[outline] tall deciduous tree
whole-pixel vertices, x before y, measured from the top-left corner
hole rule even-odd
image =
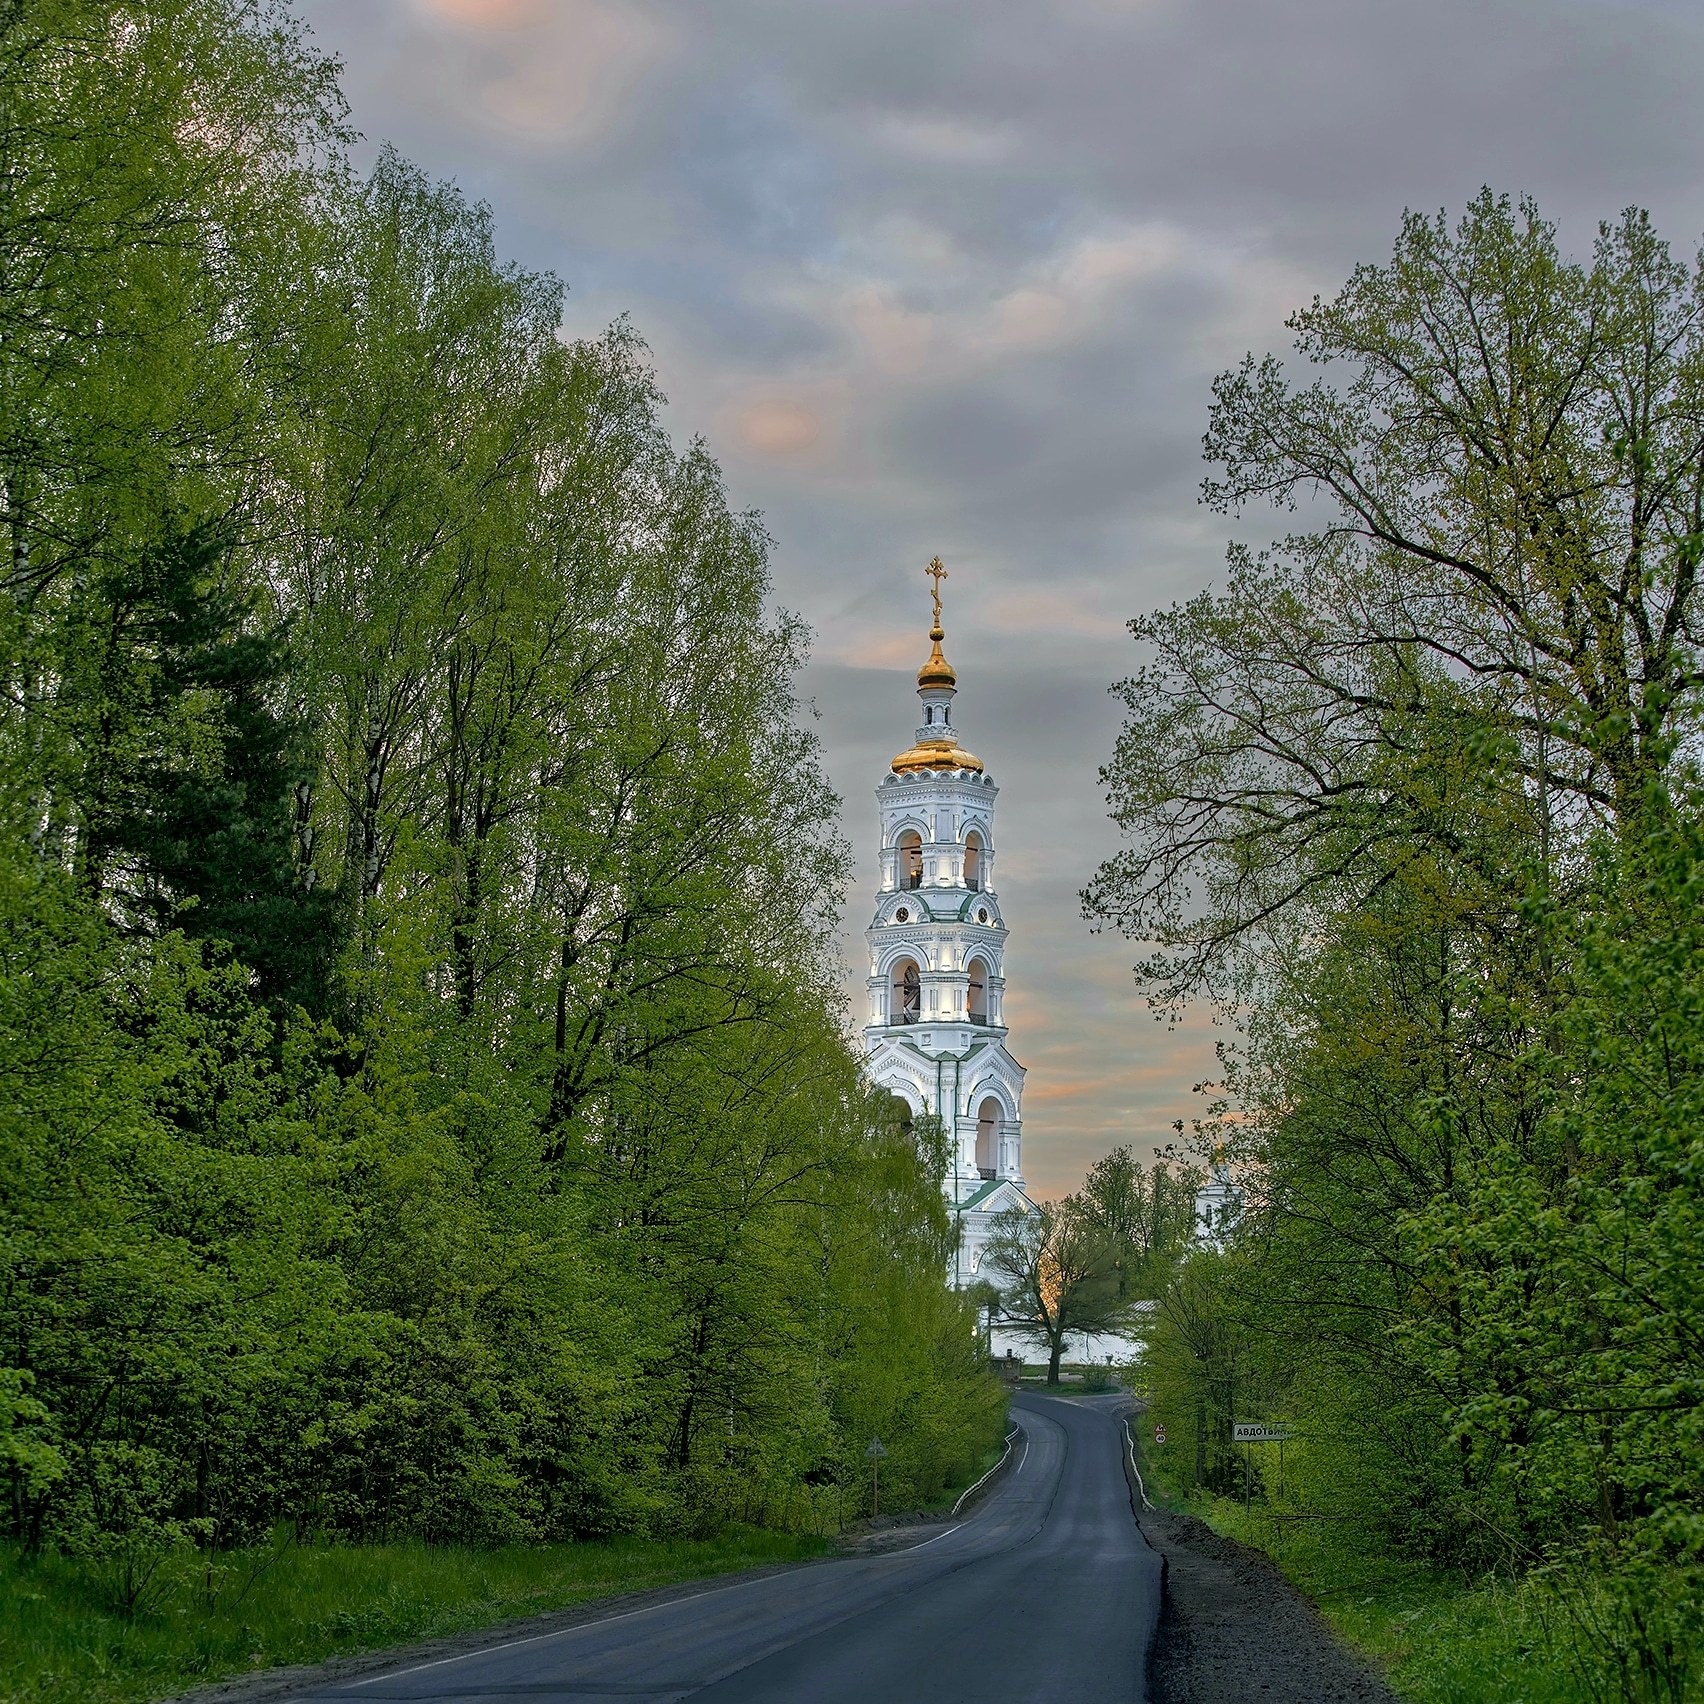
[[[1590,265],[1565,259],[1536,207],[1484,192],[1457,226],[1410,215],[1388,266],[1360,266],[1340,293],[1291,317],[1299,355],[1344,377],[1293,384],[1276,358],[1250,359],[1218,380],[1205,450],[1222,470],[1203,487],[1210,505],[1229,512],[1267,500],[1314,523],[1267,556],[1232,549],[1225,589],[1132,622],[1154,659],[1118,688],[1131,714],[1105,778],[1112,812],[1136,843],[1103,866],[1084,898],[1091,918],[1158,945],[1145,970],[1162,996],[1225,983],[1245,946],[1291,927],[1296,908],[1370,889],[1407,844],[1422,838],[1447,851],[1450,832],[1406,784],[1418,759],[1446,744],[1495,769],[1528,816],[1534,840],[1600,821],[1636,833],[1657,778],[1698,729],[1698,569],[1704,542],[1704,282],[1672,257],[1639,211],[1603,228]]]
[[[1158,1159],[1149,1167],[1134,1158],[1129,1146],[1120,1146],[1097,1161],[1071,1200],[1084,1221],[1103,1233],[1116,1251],[1120,1300],[1151,1299],[1160,1293],[1173,1266],[1188,1245],[1195,1231],[1195,1199],[1202,1176],[1196,1168]]]
[[[561,283],[501,262],[489,212],[385,150],[364,180],[342,159],[335,71],[270,0],[27,0],[0,10],[0,649],[0,1471],[9,1537],[106,1557],[130,1614],[165,1548],[243,1544],[283,1519],[302,1533],[484,1541],[708,1527],[730,1518],[822,1525],[821,1491],[857,1472],[871,1431],[904,1438],[889,1463],[896,1493],[928,1499],[998,1433],[999,1392],[977,1355],[969,1306],[950,1291],[938,1152],[866,1098],[840,1020],[832,928],[847,857],[793,687],[809,635],[773,608],[763,525],[732,508],[708,451],[670,443],[645,349],[625,324],[587,343],[560,337]]]
[[[1121,1296],[1117,1246],[1069,1200],[1043,1204],[1032,1213],[1016,1207],[998,1215],[983,1254],[982,1269],[1001,1291],[1001,1316],[1007,1325],[1047,1349],[1049,1384],[1058,1384],[1061,1359],[1071,1332],[1115,1332],[1127,1325],[1131,1310]]]
[[[1588,1569],[1608,1685],[1622,1697],[1683,1697],[1694,1669],[1704,1543],[1690,1515],[1700,1359],[1694,1289],[1674,1282],[1699,1261],[1699,1179],[1670,1115],[1697,1094],[1690,933],[1683,911],[1697,878],[1698,570],[1704,539],[1704,274],[1675,262],[1639,212],[1603,228],[1590,263],[1567,260],[1535,208],[1484,193],[1458,224],[1407,218],[1389,266],[1359,268],[1339,295],[1291,320],[1303,356],[1348,370],[1293,386],[1274,360],[1249,361],[1215,386],[1207,499],[1229,509],[1259,498],[1306,510],[1305,528],[1262,557],[1233,550],[1226,589],[1132,624],[1155,660],[1122,688],[1131,712],[1106,781],[1133,847],[1103,867],[1085,900],[1091,916],[1157,945],[1139,971],[1162,1002],[1204,990],[1239,1005],[1240,1043],[1226,1052],[1228,1116],[1210,1133],[1239,1152],[1249,1201],[1231,1252],[1234,1290],[1197,1258],[1167,1294],[1154,1335],[1154,1399],[1169,1422],[1207,1412],[1224,1344],[1298,1423],[1299,1472],[1330,1513],[1404,1549],[1468,1567]]]

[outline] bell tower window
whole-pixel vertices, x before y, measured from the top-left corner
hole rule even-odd
[[[902,959],[894,965],[890,978],[889,1022],[900,1024],[915,1024],[921,1020],[921,977],[918,965],[912,959]]]
[[[966,837],[964,856],[964,885],[972,892],[981,891],[983,856],[983,843],[980,833],[973,829]]]
[[[922,886],[923,862],[921,836],[914,830],[905,830],[898,838],[897,880],[900,888],[910,890],[918,889]]]
[[[996,1158],[998,1139],[998,1125],[1001,1113],[1000,1105],[993,1097],[983,1099],[978,1109],[976,1140],[976,1165],[982,1180],[992,1180],[997,1174]]]
[[[984,1024],[988,1023],[988,969],[985,961],[978,957],[971,960],[969,965],[968,1016],[972,1023]]]

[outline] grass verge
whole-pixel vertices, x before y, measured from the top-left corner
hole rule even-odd
[[[1003,1438],[1001,1443],[985,1451],[971,1464],[954,1475],[936,1498],[922,1505],[922,1512],[938,1514],[950,1513],[962,1496],[998,1463],[1005,1451],[1005,1444]]]
[[[14,1546],[0,1547],[0,1701],[26,1704],[133,1704],[235,1674],[463,1632],[615,1594],[657,1587],[763,1564],[806,1559],[829,1549],[818,1539],[737,1527],[711,1540],[524,1546],[476,1550],[420,1544],[305,1546],[289,1544],[217,1558],[173,1556],[155,1571],[138,1614],[127,1620],[112,1609],[112,1581],[100,1570],[54,1555],[26,1564]]]
[[[1363,1534],[1348,1535],[1331,1523],[1275,1516],[1257,1509],[1248,1514],[1234,1501],[1216,1498],[1204,1506],[1190,1506],[1217,1531],[1264,1551],[1293,1583],[1311,1599],[1348,1644],[1374,1659],[1398,1693],[1412,1704],[1588,1704],[1595,1695],[1582,1687],[1552,1595],[1532,1582],[1492,1578],[1475,1580],[1365,1548]]]
[[[1581,1672],[1595,1666],[1577,1643],[1553,1593],[1535,1581],[1489,1577],[1474,1579],[1385,1551],[1359,1525],[1281,1503],[1245,1509],[1240,1499],[1181,1493],[1164,1463],[1145,1450],[1143,1468],[1150,1490],[1167,1508],[1195,1515],[1217,1531],[1263,1552],[1314,1603],[1347,1645],[1372,1659],[1407,1704],[1600,1704],[1605,1691],[1588,1687]]]

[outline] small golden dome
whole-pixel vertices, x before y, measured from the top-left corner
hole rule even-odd
[[[956,674],[945,658],[941,648],[944,632],[937,625],[930,633],[933,644],[930,656],[917,675],[918,689],[956,687]]]
[[[958,746],[950,736],[939,739],[921,742],[895,756],[890,767],[895,774],[915,773],[920,771],[963,769],[979,773],[984,769],[983,761]]]

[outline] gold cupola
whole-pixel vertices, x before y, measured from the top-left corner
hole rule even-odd
[[[919,742],[893,758],[890,768],[894,774],[906,774],[924,771],[961,769],[979,773],[984,769],[983,761],[957,745],[950,738],[944,741]]]
[[[925,571],[933,581],[934,618],[930,633],[932,651],[917,676],[917,690],[924,701],[926,717],[915,744],[894,757],[890,766],[893,773],[902,775],[927,771],[962,769],[980,773],[984,766],[981,760],[959,747],[950,723],[950,703],[956,691],[956,674],[942,652],[944,633],[942,625],[940,581],[949,575],[937,556]]]
[[[931,654],[918,673],[917,682],[919,690],[930,688],[956,688],[956,674],[945,658],[941,648],[944,632],[938,624],[929,632],[933,644]]]

